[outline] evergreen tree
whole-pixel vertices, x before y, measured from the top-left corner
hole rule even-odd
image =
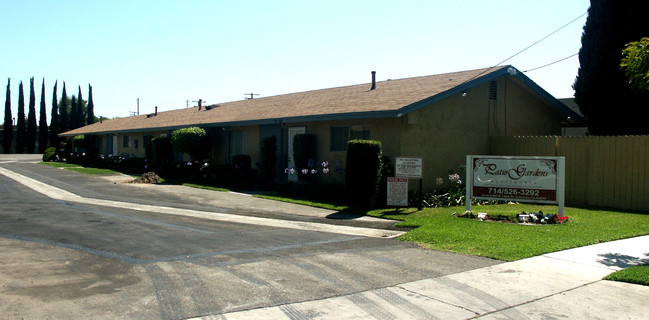
[[[58,104],[57,97],[57,87],[58,81],[56,81],[54,86],[53,93],[51,112],[51,116],[50,129],[49,134],[50,146],[54,147],[58,149],[59,139],[58,140],[59,126]]]
[[[70,102],[69,126],[69,130],[73,130],[77,128],[77,113],[78,115],[77,108],[77,103],[76,96],[72,95]]]
[[[65,81],[63,84],[63,90],[61,99],[59,103],[59,133],[63,133],[68,131],[69,129],[69,125],[68,112],[67,110],[69,102],[67,96],[65,84]]]
[[[24,153],[25,149],[26,139],[25,134],[26,136],[25,111],[24,98],[23,85],[21,80],[19,87],[18,112],[16,123],[17,127],[16,134],[17,138],[16,139],[16,153]]]
[[[95,121],[94,110],[94,106],[92,94],[92,87],[89,83],[89,94],[87,110],[87,125],[93,124]]]
[[[26,139],[26,152],[30,154],[34,153],[35,149],[37,130],[35,103],[34,77],[30,78],[30,96],[28,114],[27,120]]]
[[[9,78],[8,81],[6,92],[5,109],[3,129],[3,149],[4,153],[11,153],[11,149],[13,138],[13,124],[11,107],[10,82]]]
[[[39,118],[39,122],[38,141],[39,145],[38,152],[43,153],[47,147],[49,134],[48,133],[48,129],[46,117],[45,89],[44,78],[42,84],[40,107],[39,112],[40,113]]]
[[[85,119],[83,109],[83,101],[82,94],[80,86],[78,86],[78,90],[77,103],[76,111],[77,113],[75,117],[76,119],[76,125],[75,129],[78,128],[83,127],[85,124]]]
[[[575,101],[586,118],[591,134],[600,135],[643,134],[649,133],[649,128],[641,115],[644,109],[649,103],[649,92],[642,92],[634,91],[628,83],[620,64],[622,57],[622,52],[626,44],[649,34],[649,25],[646,21],[646,13],[649,9],[649,2],[643,1],[632,2],[609,0],[591,0],[591,5],[588,11],[588,17],[582,33],[582,46],[579,52],[580,67],[573,87],[575,91]]]

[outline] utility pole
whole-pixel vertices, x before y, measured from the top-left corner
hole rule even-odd
[[[259,96],[259,94],[250,93],[246,93],[243,95],[249,96],[247,95],[251,96],[249,98],[247,97],[244,99],[249,100],[254,99],[254,96]]]

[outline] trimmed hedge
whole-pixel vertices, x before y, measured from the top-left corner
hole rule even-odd
[[[42,159],[43,162],[47,162],[55,160],[56,152],[56,148],[54,147],[50,147],[46,149],[43,154]]]
[[[189,128],[184,128],[173,131],[171,135],[171,143],[173,150],[180,152],[189,154],[192,159],[197,160],[201,160],[205,158],[209,152],[209,143],[206,132],[203,128],[195,127],[191,127]]]
[[[382,146],[380,141],[370,140],[350,140],[348,144],[346,159],[346,165],[345,178],[350,204],[366,208],[370,208],[375,206],[378,185],[381,174],[381,170]]]

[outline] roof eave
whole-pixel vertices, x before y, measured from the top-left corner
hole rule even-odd
[[[84,133],[63,133],[58,135],[61,137],[71,137],[79,135],[98,135],[109,134],[132,133],[163,131],[170,131],[190,127],[201,127],[205,128],[216,127],[232,127],[258,125],[278,124],[299,123],[304,122],[327,121],[358,119],[392,118],[398,116],[395,111],[390,110],[388,111],[373,111],[329,114],[300,116],[294,117],[236,121],[207,123],[198,124],[158,127],[152,127],[135,129],[131,129],[108,131],[100,131]]]
[[[515,77],[537,94],[543,99],[577,125],[585,125],[586,123],[583,117],[573,111],[564,104],[550,94],[524,74],[514,67],[510,65],[504,66],[498,70],[486,74],[456,86],[448,90],[406,106],[399,109],[396,115],[400,116],[407,114],[425,107],[455,95],[466,92],[476,87],[485,83],[499,78],[505,76],[511,76]],[[514,73],[509,69],[513,69]]]
[[[500,69],[486,74],[470,80],[443,92],[403,107],[397,111],[397,115],[400,116],[410,113],[440,101],[450,97],[467,91],[482,84],[493,80],[508,74],[506,66],[500,68]]]

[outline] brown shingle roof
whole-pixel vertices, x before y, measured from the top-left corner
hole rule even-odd
[[[369,117],[395,115],[400,109],[457,87],[477,78],[502,70],[506,67],[490,68],[443,74],[377,82],[376,89],[370,90],[371,84],[364,84],[280,95],[255,99],[230,102],[210,106],[198,111],[198,107],[161,112],[154,116],[141,115],[107,120],[63,133],[62,136],[71,136],[85,134],[165,130],[191,126],[225,126],[243,124],[271,123],[275,121],[295,121],[309,119],[341,119],[354,114],[363,114]]]

